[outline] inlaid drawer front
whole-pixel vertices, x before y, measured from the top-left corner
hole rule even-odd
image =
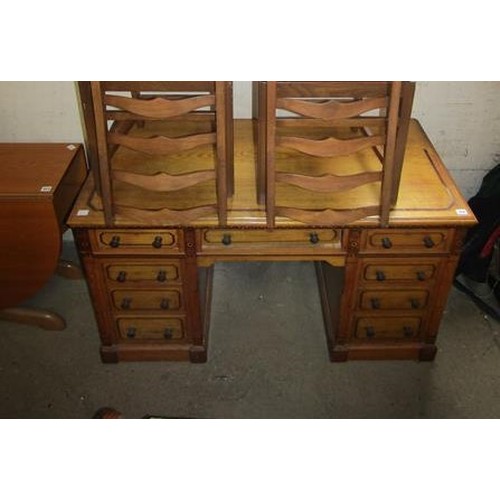
[[[429,293],[426,289],[417,289],[413,290],[390,291],[384,290],[371,290],[360,292],[359,308],[363,310],[419,310],[423,309],[427,306]]]
[[[121,318],[117,320],[119,334],[122,339],[133,340],[178,340],[184,338],[184,327],[182,318]]]
[[[201,236],[201,253],[209,253],[213,251],[238,254],[253,254],[265,251],[268,254],[281,253],[285,251],[292,253],[316,253],[324,251],[330,251],[341,248],[341,236],[340,231],[328,229],[312,229],[308,230],[298,229],[278,229],[273,231],[260,229],[248,230],[203,230]]]
[[[421,319],[418,317],[361,317],[356,321],[355,337],[360,340],[368,340],[372,341],[381,340],[409,340],[418,337],[420,332]]]
[[[424,262],[406,263],[389,263],[385,262],[374,262],[365,265],[363,271],[363,279],[367,282],[375,283],[394,282],[398,281],[408,283],[412,282],[419,283],[424,283],[434,279],[438,269],[439,263]]]
[[[161,230],[157,231],[151,230],[96,230],[91,233],[91,238],[90,238],[94,253],[133,254],[150,254],[173,253],[182,253],[181,232],[174,230]]]
[[[181,296],[180,291],[176,290],[114,290],[111,294],[113,303],[116,308],[122,311],[135,311],[139,310],[150,311],[170,311],[175,312],[181,310]]]
[[[181,279],[180,266],[178,262],[167,261],[168,263],[149,264],[113,263],[105,266],[105,272],[108,279],[112,282],[118,284],[150,284],[154,283],[158,285],[163,285],[169,283],[180,282]]]
[[[450,230],[436,230],[432,229],[428,230],[418,229],[396,230],[378,230],[367,230],[364,248],[364,252],[395,252],[399,253],[404,252],[417,252],[428,253],[448,251],[451,239],[450,234]]]

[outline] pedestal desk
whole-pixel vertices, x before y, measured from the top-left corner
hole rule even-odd
[[[214,262],[272,260],[279,261],[315,261],[326,329],[326,345],[331,361],[362,359],[413,359],[430,362],[436,354],[435,342],[466,229],[475,223],[474,217],[419,123],[411,122],[398,200],[390,215],[388,228],[381,228],[376,215],[338,227],[313,227],[277,217],[275,230],[267,230],[265,208],[257,203],[255,176],[255,148],[251,120],[235,120],[235,195],[229,201],[226,227],[219,227],[216,216],[207,216],[187,225],[175,227],[162,224],[161,218],[145,223],[131,211],[120,214],[112,227],[105,224],[99,201],[95,195],[92,176],[88,178],[69,220],[85,270],[102,343],[101,355],[104,362],[143,360],[187,360],[203,363],[207,358],[211,287]],[[358,198],[376,197],[375,186],[366,186],[352,192],[338,194],[338,204],[347,206]],[[133,191],[125,184],[116,186],[116,196],[124,205],[141,203],[140,191]],[[179,156],[178,160],[202,164],[213,160],[210,155],[194,150]],[[192,193],[202,204],[205,193],[202,186]],[[355,168],[355,158],[345,168]],[[123,166],[128,165],[124,151]]]

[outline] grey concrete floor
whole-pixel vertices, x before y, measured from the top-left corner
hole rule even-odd
[[[208,363],[204,364],[174,363],[170,362],[101,364],[98,334],[85,282],[68,280],[55,276],[28,304],[50,308],[64,315],[68,325],[65,331],[56,332],[0,321],[0,418],[90,418],[99,407],[109,406],[119,409],[126,418],[138,418],[146,415],[199,418],[500,418],[500,324],[483,314],[468,297],[456,290],[451,292],[438,339],[438,354],[433,364],[410,361],[329,363],[314,269],[311,263],[257,263],[225,263],[216,265]],[[65,252],[72,254],[72,243],[65,242]]]

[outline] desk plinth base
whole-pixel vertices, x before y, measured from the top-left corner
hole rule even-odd
[[[329,349],[330,362],[344,362],[354,360],[404,360],[427,361],[433,361],[437,352],[436,346],[431,344],[417,344],[401,346],[387,345],[351,346],[334,346]]]
[[[111,346],[101,346],[100,352],[101,356],[101,360],[105,363],[117,363],[121,361],[189,361],[193,363],[203,363],[207,361],[207,349],[203,346],[181,346],[177,345],[173,346],[157,345],[130,345],[118,344]]]

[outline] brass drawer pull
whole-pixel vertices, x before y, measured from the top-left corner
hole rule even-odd
[[[120,237],[115,235],[115,236],[112,237],[110,242],[109,245],[113,248],[118,248],[120,245]]]
[[[390,239],[387,237],[385,237],[381,240],[383,248],[388,249],[392,248],[392,243]]]
[[[230,234],[224,234],[221,241],[223,245],[227,246],[231,245],[232,241],[231,236]]]
[[[173,338],[173,334],[174,332],[172,328],[165,328],[164,333],[164,338],[168,340]]]
[[[164,310],[168,310],[170,308],[170,304],[168,299],[166,298],[161,299],[160,308]]]
[[[318,234],[315,232],[311,233],[309,239],[310,243],[314,245],[319,243],[320,240]]]
[[[127,273],[124,271],[120,271],[117,276],[117,278],[116,278],[118,282],[122,283],[126,281]]]
[[[132,301],[132,298],[126,297],[122,300],[121,304],[121,308],[124,309],[130,309]]]
[[[367,338],[373,338],[375,335],[375,331],[373,327],[370,326],[365,328]]]
[[[433,248],[435,245],[435,243],[430,236],[425,236],[423,240],[425,248]]]
[[[160,236],[156,236],[153,241],[152,244],[153,247],[159,249],[162,247],[163,242],[163,238]]]
[[[379,281],[385,281],[386,277],[384,272],[382,271],[376,271],[376,280]]]
[[[412,310],[413,309],[419,309],[420,307],[420,302],[416,299],[411,299],[410,301]]]
[[[136,334],[136,328],[134,327],[129,327],[126,332],[127,339],[128,338],[135,338]]]
[[[372,298],[371,301],[371,305],[373,309],[380,309],[380,300],[377,298]]]
[[[167,275],[165,271],[162,270],[158,272],[157,277],[157,281],[160,282],[165,282],[167,279]]]

